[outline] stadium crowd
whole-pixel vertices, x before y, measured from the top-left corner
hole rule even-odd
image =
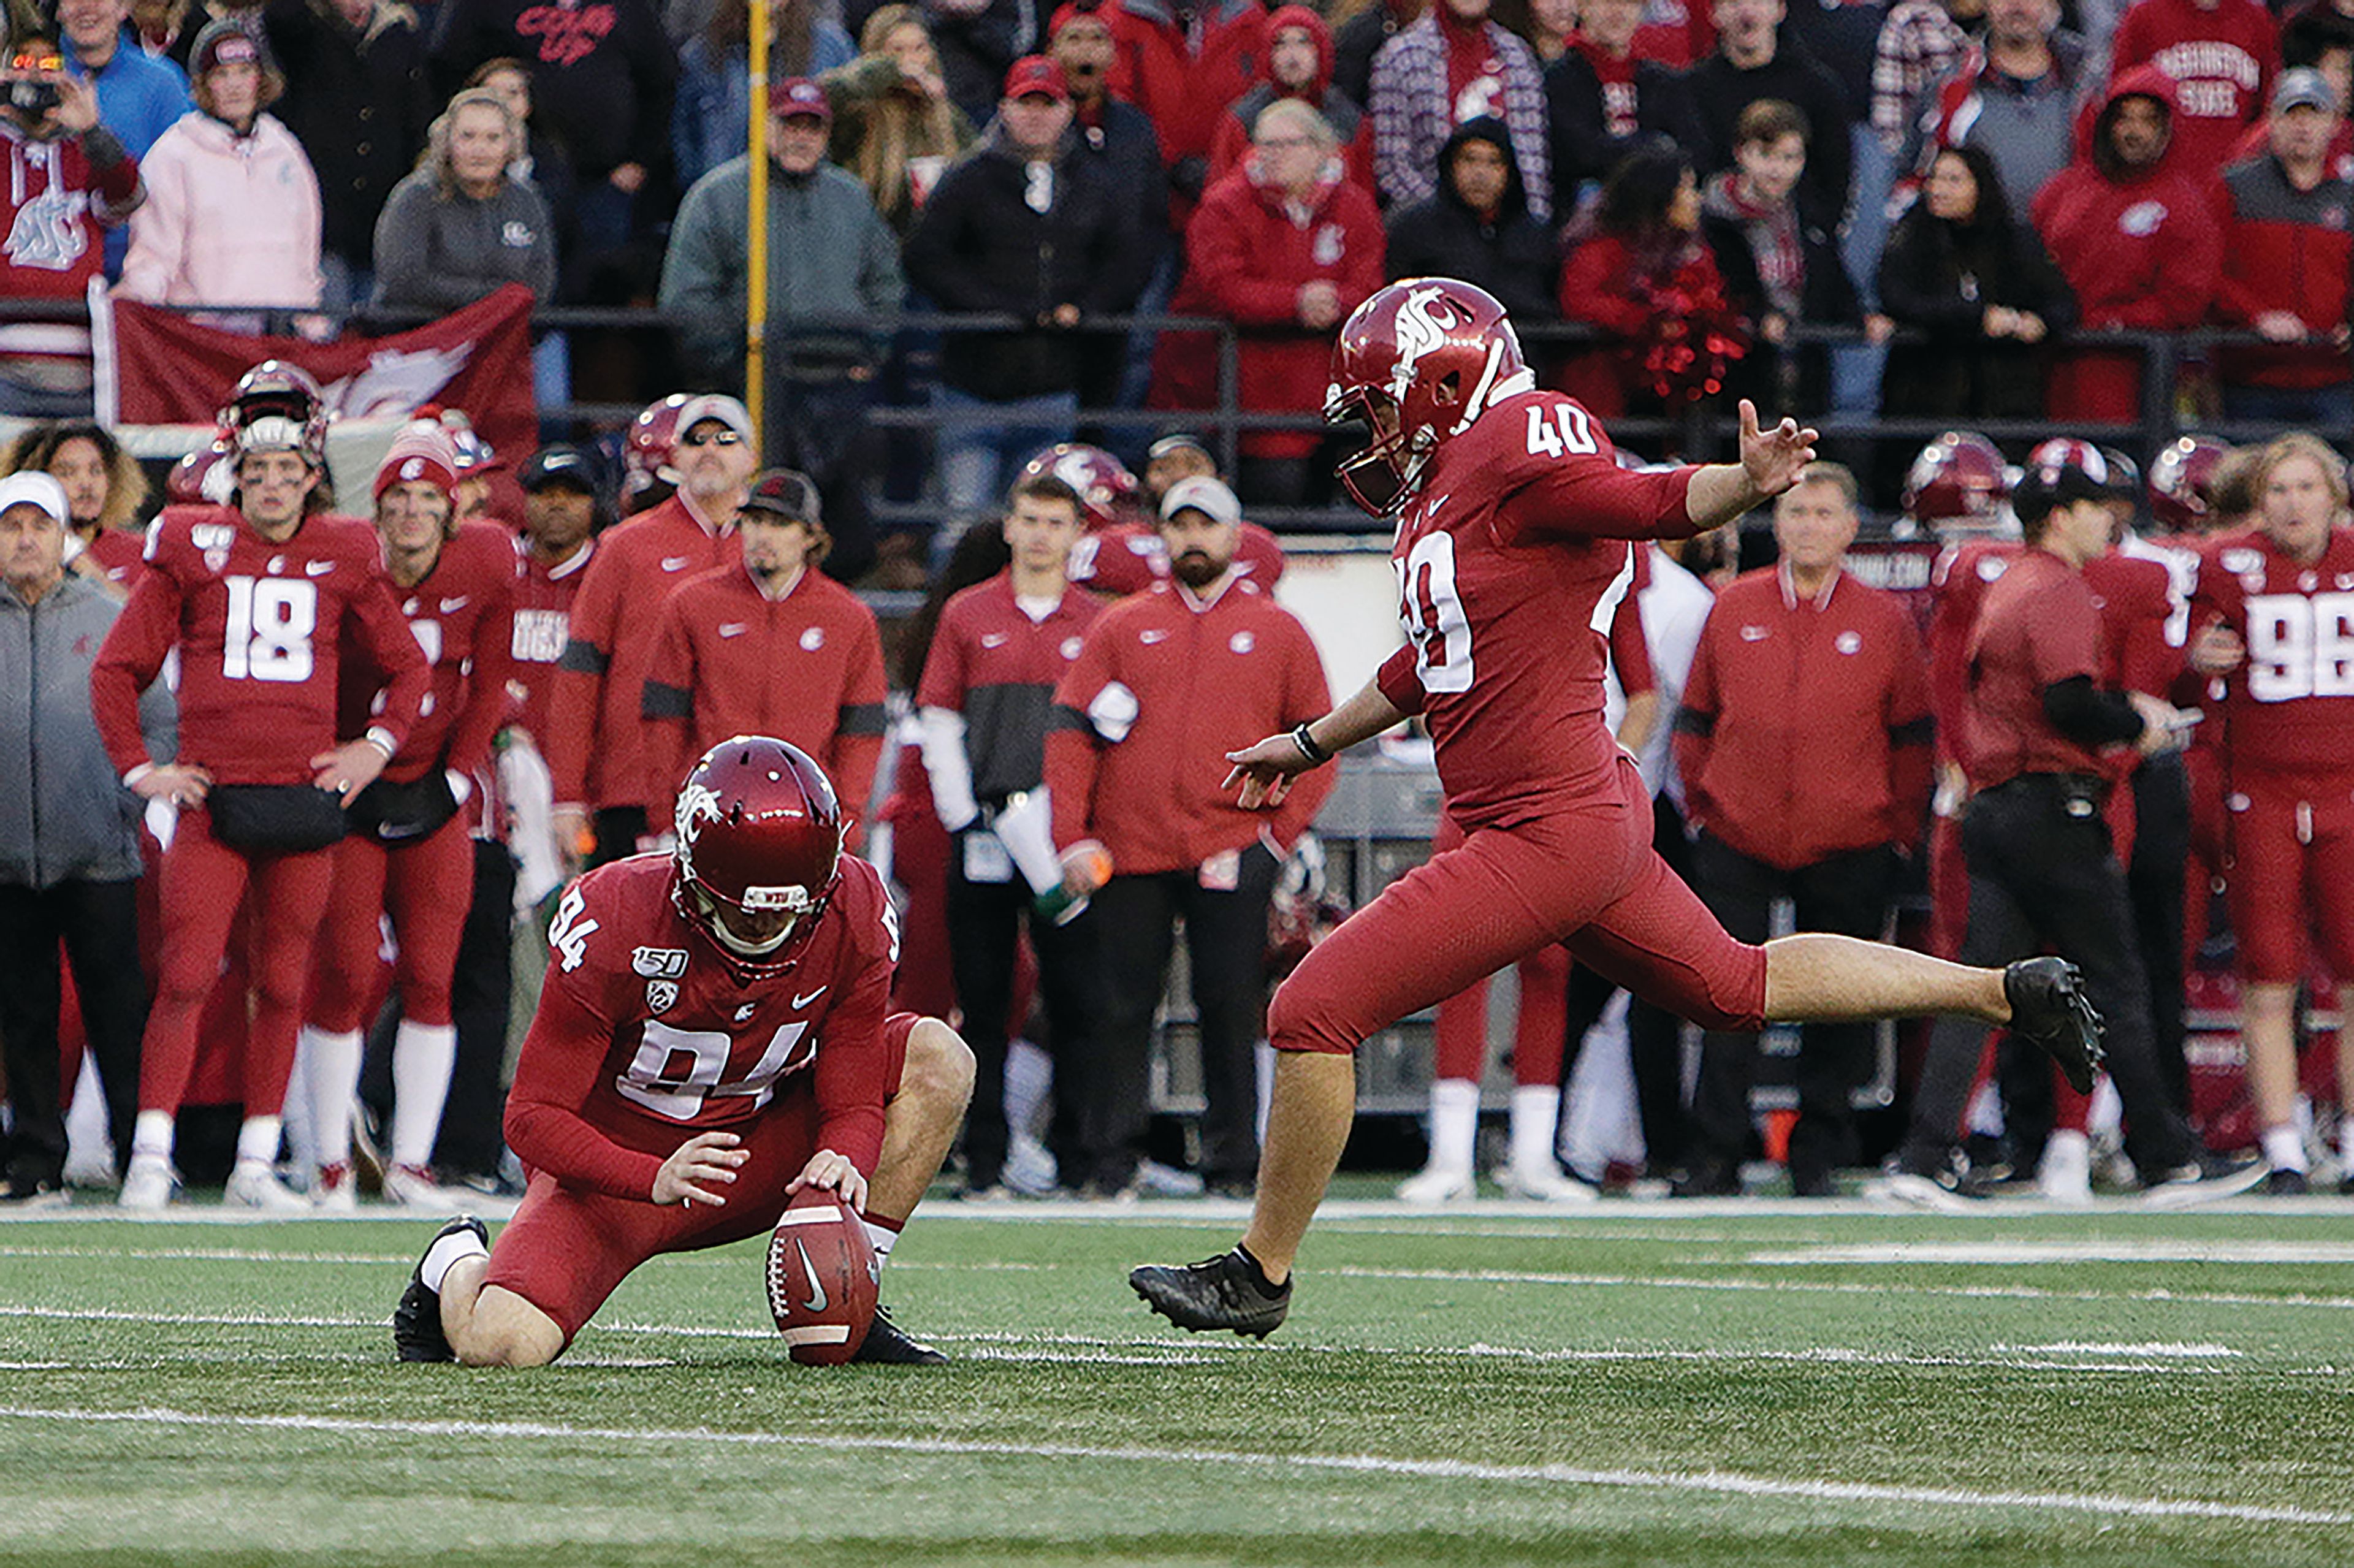
[[[540,302],[659,302],[691,382],[618,433],[502,461],[453,409],[405,429],[374,478],[374,527],[325,516],[326,403],[304,374],[272,361],[226,389],[219,439],[173,471],[170,500],[230,507],[135,543],[148,482],[90,409],[90,344],[54,322],[0,318],[0,412],[37,417],[4,461],[0,880],[11,1202],[48,1201],[75,1170],[152,1210],[198,1164],[183,1107],[241,1106],[219,1149],[231,1202],[276,1212],[514,1189],[499,1118],[515,974],[508,934],[583,865],[670,844],[677,779],[718,738],[772,734],[818,758],[845,804],[847,843],[887,863],[906,902],[899,1003],[961,1024],[980,1067],[963,1155],[969,1192],[1248,1188],[1271,926],[1296,948],[1320,926],[1313,778],[1272,815],[1236,808],[1221,758],[1330,706],[1312,644],[1274,595],[1283,554],[1244,514],[1332,499],[1322,408],[1333,331],[1389,279],[1460,277],[1532,328],[1539,376],[1607,420],[1745,394],[1770,415],[1821,409],[1950,422],[2126,423],[2145,406],[2141,349],[2082,333],[2237,329],[2169,390],[2186,408],[2263,426],[2354,427],[2347,325],[2354,259],[2354,8],[2234,0],[1898,0],[1893,5],[1521,0],[1263,7],[1247,0],[776,4],[767,99],[752,102],[742,0],[181,3],[10,2],[0,117],[9,163],[0,300],[80,301],[93,284],[250,331],[265,313],[454,309],[519,282]],[[1909,877],[1933,888],[1935,948],[1994,961],[2048,946],[2083,963],[2111,1021],[2127,1155],[2147,1181],[2210,1145],[2258,1147],[2273,1191],[2305,1191],[2317,1155],[2354,1172],[2354,1129],[2314,1121],[2354,1070],[2299,1075],[2297,992],[2354,964],[2344,888],[2346,483],[2338,458],[2310,438],[2128,453],[2066,438],[1995,444],[1962,430],[1819,465],[1773,507],[1772,548],[1738,577],[1712,542],[1640,546],[1612,645],[1620,742],[1644,758],[1662,849],[1735,935],[1756,941],[1785,897],[1805,927],[1879,936]],[[1607,989],[1557,958],[1522,966],[1507,1189],[1583,1202],[1610,1173],[1562,1124],[1563,1088],[1583,1071],[1640,1115],[1639,1163],[1681,1193],[1741,1190],[1757,1041],[1712,1034],[1688,1094],[1676,1027],[1632,1007],[1618,1077],[1585,1044]],[[2025,1063],[1947,1023],[1931,1042],[1891,1187],[1924,1202],[1968,1201],[2014,1167],[2058,1202],[2089,1196],[2107,1107]],[[915,397],[937,411],[928,601],[892,646],[845,578],[874,561],[862,498],[910,465],[865,422],[877,400]],[[1794,1191],[1822,1193],[1857,1158],[1865,1036],[1833,1025],[1806,1034],[1787,1156]],[[1148,1160],[1151,1024],[1182,922],[1207,1102],[1193,1173]],[[2183,1022],[2192,959],[2235,937],[2252,1107],[2235,1121],[2195,1106]],[[1441,1011],[1426,1202],[1472,1192],[1485,1021],[1473,1001]],[[1214,343],[1100,320],[1163,310],[1234,323],[1245,432],[1231,476],[1184,424],[1220,396]],[[742,404],[752,115],[768,159],[766,430]],[[1866,514],[1894,501],[1900,534],[1944,547],[1934,585],[1904,603],[1841,567]],[[896,312],[925,307],[991,319],[938,334],[936,378],[910,387]],[[56,1049],[64,993],[90,1045],[77,1091]],[[2027,609],[2016,565],[2092,615]],[[1149,411],[1080,446],[1083,409]],[[543,387],[567,384],[563,334],[535,355]]]

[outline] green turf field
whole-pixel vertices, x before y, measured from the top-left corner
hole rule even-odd
[[[628,1283],[562,1364],[534,1374],[394,1365],[384,1320],[431,1224],[394,1218],[310,1223],[114,1222],[93,1209],[0,1225],[0,1563],[52,1564],[768,1563],[1493,1563],[2344,1564],[2354,1560],[2354,1204],[2321,1200],[2186,1214],[1930,1216],[1840,1205],[1612,1204],[1590,1219],[1500,1208],[1437,1218],[1346,1204],[1312,1234],[1291,1321],[1266,1345],[1182,1336],[1143,1311],[1123,1284],[1131,1262],[1202,1256],[1232,1238],[1238,1205],[926,1210],[890,1264],[884,1292],[904,1320],[958,1356],[947,1370],[796,1369],[765,1324],[757,1245],[654,1263]]]

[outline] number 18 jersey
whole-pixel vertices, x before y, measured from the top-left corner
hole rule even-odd
[[[346,630],[385,673],[385,704],[375,721],[396,747],[416,720],[431,674],[380,572],[375,531],[355,520],[323,514],[307,518],[289,539],[271,544],[231,507],[196,505],[167,507],[150,527],[143,570],[91,673],[94,716],[117,771],[125,772],[148,760],[137,725],[136,698],[175,647],[180,658],[178,761],[203,767],[221,783],[292,784],[312,779],[311,758],[334,748],[339,637]]]
[[[1382,692],[1399,709],[1426,716],[1449,812],[1463,827],[1508,826],[1619,793],[1618,749],[1605,723],[1604,679],[1611,620],[1636,576],[1629,539],[1688,536],[1695,532],[1685,505],[1691,468],[1639,473],[1618,466],[1608,439],[1577,402],[1549,391],[1527,391],[1498,400],[1468,429],[1445,440],[1430,461],[1419,492],[1400,515],[1392,554],[1407,643],[1381,668]]]
[[[2221,724],[2211,710],[2206,736],[2228,747],[2236,776],[2354,777],[2354,530],[2335,527],[2320,557],[2306,565],[2284,554],[2259,528],[2237,531],[2212,538],[2200,560],[2191,614],[2193,628],[2219,623],[2243,637],[2247,662],[2229,677]]]

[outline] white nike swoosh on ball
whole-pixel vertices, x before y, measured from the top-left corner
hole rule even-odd
[[[796,1010],[805,1007],[825,992],[831,987],[823,985],[804,996],[797,996],[792,999],[791,1007]]]
[[[828,1307],[828,1297],[815,1273],[813,1266],[807,1254],[805,1245],[797,1237],[795,1243],[804,1274],[810,1284],[811,1298],[802,1304],[805,1309],[813,1312],[823,1312]]]

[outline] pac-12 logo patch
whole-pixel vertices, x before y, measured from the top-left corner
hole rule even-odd
[[[648,982],[646,994],[647,1005],[651,1013],[660,1014],[672,1007],[678,1001],[679,990],[674,980],[654,980]]]

